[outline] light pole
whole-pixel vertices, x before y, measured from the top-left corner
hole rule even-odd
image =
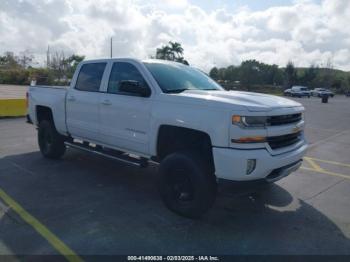
[[[113,40],[111,36],[110,43],[110,58],[114,57],[113,56],[113,46],[112,48]]]

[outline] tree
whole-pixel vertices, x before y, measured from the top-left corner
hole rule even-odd
[[[51,70],[47,68],[30,68],[28,69],[29,73],[29,79],[31,80],[35,80],[37,85],[50,85],[55,83],[56,84],[54,81],[54,76],[52,70]]]
[[[249,90],[252,84],[257,84],[262,81],[261,76],[261,72],[259,63],[255,60],[248,60],[243,62],[242,61],[240,68],[240,73],[239,75],[241,84],[247,88]]]
[[[226,80],[226,68],[219,68],[218,71],[218,79],[221,80]]]
[[[182,47],[180,43],[176,42],[169,41],[169,44],[156,49],[156,59],[168,60],[173,61],[179,62],[184,64],[189,65],[188,61],[184,59],[183,54],[184,49]]]
[[[302,84],[309,87],[315,87],[315,85],[314,81],[317,75],[317,68],[314,66],[316,65],[312,65],[304,71],[304,73],[300,79],[301,84]]]
[[[28,82],[29,73],[26,69],[27,65],[26,64],[24,65],[20,63],[21,61],[18,56],[15,56],[15,54],[11,52],[5,52],[3,56],[0,56],[0,83],[7,84],[27,84]]]
[[[219,68],[219,69],[215,67],[210,70],[210,76],[215,79],[224,81],[228,88],[230,88],[239,84],[244,88],[249,89],[254,85],[272,85],[274,86],[283,84],[283,76],[284,72],[276,65],[271,65],[267,64],[254,60],[245,60],[238,66],[231,65],[225,68]]]
[[[347,78],[346,88],[344,88],[344,92],[348,93],[349,92],[350,94],[350,75],[348,75]]]
[[[49,65],[48,66],[50,70],[52,70],[53,73],[57,81],[59,81],[63,80],[64,76],[65,69],[66,65],[65,61],[66,59],[65,55],[63,51],[59,52],[56,51],[52,56],[51,56]]]
[[[21,67],[16,56],[15,56],[13,52],[6,52],[3,54],[5,55],[0,57],[0,68],[5,69],[17,69]]]
[[[19,65],[23,68],[27,68],[31,65],[34,60],[34,56],[30,53],[28,53],[30,52],[26,50],[22,52],[19,53],[21,54],[17,57],[17,61]]]
[[[328,59],[326,65],[324,69],[323,76],[323,85],[328,88],[330,88],[334,79],[334,74],[333,65],[331,59]]]
[[[285,88],[291,88],[295,83],[296,85],[297,77],[296,70],[292,61],[289,61],[285,69]]]
[[[281,86],[283,83],[284,78],[283,73],[283,71],[282,70],[278,68],[278,70],[274,73],[273,80],[273,85],[277,85]]]
[[[66,57],[63,51],[59,52],[55,52],[50,58],[49,69],[53,75],[57,84],[66,84],[71,77],[72,77],[77,66],[80,62],[84,60],[85,56],[81,56],[74,54],[68,57]]]
[[[73,75],[79,63],[85,59],[85,56],[81,56],[79,55],[73,54],[64,61],[66,68],[66,72],[67,78],[72,78]]]
[[[239,72],[240,68],[238,67],[236,67],[232,65],[231,65],[227,67],[225,71],[225,76],[226,80],[231,81],[238,81],[239,79]]]
[[[174,54],[174,61],[175,59],[179,59],[183,58],[183,53],[184,49],[182,47],[180,43],[176,42],[169,41],[169,44],[171,52]]]
[[[209,75],[210,77],[216,80],[220,79],[219,78],[219,71],[217,67],[214,67],[210,70]]]
[[[162,46],[161,48],[157,48],[156,53],[156,59],[168,60],[172,60],[170,58],[170,50],[169,46]]]

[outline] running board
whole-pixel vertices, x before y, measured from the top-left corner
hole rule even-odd
[[[87,152],[91,153],[108,158],[121,162],[131,165],[139,167],[147,167],[148,165],[148,160],[145,158],[136,158],[129,156],[124,153],[118,151],[112,150],[108,152],[104,151],[101,146],[92,147],[86,144],[77,143],[71,142],[64,142],[67,147],[73,148]]]

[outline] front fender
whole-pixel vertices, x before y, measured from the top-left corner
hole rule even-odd
[[[230,120],[230,112],[221,108],[210,108],[210,106],[206,106],[192,105],[180,103],[168,103],[160,101],[156,101],[152,110],[151,131],[152,135],[150,141],[150,153],[155,156],[157,153],[157,143],[160,126],[165,125],[188,128],[206,133],[210,138],[213,146],[222,147],[229,147],[228,140]]]

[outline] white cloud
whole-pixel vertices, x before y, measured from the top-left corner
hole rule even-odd
[[[45,53],[48,44],[55,50],[62,50],[84,54],[89,58],[109,57],[109,39],[113,35],[115,56],[145,58],[154,53],[156,48],[170,40],[178,41],[183,44],[186,58],[194,65],[206,70],[214,66],[226,66],[230,64],[238,64],[245,59],[255,59],[268,63],[275,63],[283,67],[289,59],[299,66],[307,66],[314,63],[321,64],[331,59],[337,68],[350,70],[350,56],[349,52],[350,32],[348,25],[350,14],[350,0],[325,0],[318,4],[312,1],[299,0],[288,6],[269,8],[265,10],[253,11],[248,8],[241,8],[232,13],[222,8],[208,12],[186,0],[153,0],[145,2],[140,0],[129,1],[117,0],[94,1],[90,0],[39,0],[35,1],[21,0],[14,0],[3,3],[0,10],[0,53],[7,51],[19,52],[28,49],[38,56]]]

